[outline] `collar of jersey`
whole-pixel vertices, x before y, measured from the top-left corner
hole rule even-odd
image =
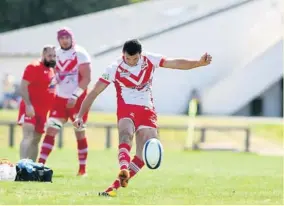
[[[129,66],[125,61],[123,56],[123,63],[130,69],[135,67],[140,64],[142,64],[143,60],[142,54],[136,65],[134,66]]]

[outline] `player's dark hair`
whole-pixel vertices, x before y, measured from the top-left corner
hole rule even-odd
[[[142,50],[142,46],[138,39],[131,39],[133,40],[129,40],[124,43],[123,49],[123,53],[125,53],[125,52],[130,55],[132,56],[138,53],[141,54]]]

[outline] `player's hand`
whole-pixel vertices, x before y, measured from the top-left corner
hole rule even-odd
[[[76,104],[77,100],[73,98],[69,98],[67,102],[67,108],[74,108]]]
[[[76,118],[73,123],[73,126],[78,129],[82,128],[83,126],[83,122],[82,118]]]
[[[212,56],[206,53],[200,58],[199,62],[201,67],[202,66],[206,66],[210,64],[212,60]]]
[[[35,113],[34,109],[32,105],[28,105],[27,104],[26,109],[25,115],[29,117],[33,117],[35,114]]]

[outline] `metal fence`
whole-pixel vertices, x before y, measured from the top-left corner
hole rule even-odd
[[[206,134],[210,131],[219,131],[223,132],[228,131],[243,131],[244,133],[244,149],[245,153],[250,151],[250,136],[251,132],[249,127],[243,127],[221,126],[211,126],[197,127],[199,126],[195,127],[195,131],[199,131],[199,143],[204,143],[206,140]],[[105,148],[109,149],[110,148],[112,147],[111,141],[112,137],[112,130],[117,128],[117,124],[97,123],[88,123],[88,127],[89,126],[93,128],[101,128],[105,129],[106,133],[105,140]],[[9,147],[14,147],[15,141],[15,127],[18,125],[14,122],[2,121],[0,121],[0,126],[7,126],[9,129],[8,143]],[[183,125],[159,125],[159,130],[183,131],[187,131],[188,127],[189,126]],[[63,148],[63,141],[64,129],[62,129],[59,134],[58,141],[58,146],[59,148]],[[72,124],[68,123],[64,126],[67,127],[72,127]],[[195,147],[196,150],[199,147]]]

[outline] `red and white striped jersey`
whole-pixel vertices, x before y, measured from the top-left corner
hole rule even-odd
[[[79,65],[87,63],[91,63],[91,59],[89,55],[85,49],[77,45],[74,46],[74,47],[68,50],[64,50],[60,48],[59,47],[56,51],[56,66],[55,70],[56,72],[56,76],[58,80],[57,90],[56,94],[61,97],[64,98],[70,98],[72,94],[77,87],[80,80],[79,69]]]
[[[114,82],[117,94],[118,107],[126,104],[133,105],[138,105],[147,107],[152,108],[154,107],[153,103],[152,94],[152,81],[154,72],[156,68],[161,67],[165,59],[161,55],[149,53],[142,53],[141,57],[136,66],[131,67],[124,62],[123,57],[119,59],[108,67],[105,72],[101,77],[100,80],[108,84]]]

